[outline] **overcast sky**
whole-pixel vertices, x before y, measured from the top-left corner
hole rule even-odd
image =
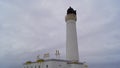
[[[80,61],[82,62],[86,62],[89,66],[89,68],[120,68],[120,0],[0,0],[0,68],[22,68],[24,62],[28,60],[35,61],[36,59],[37,54],[38,56],[39,54],[42,59],[44,53],[48,53],[48,51],[51,55],[50,59],[51,58],[55,57],[54,54],[56,49],[60,51],[61,55],[62,56],[60,57],[65,59],[65,54],[66,26],[65,19],[66,11],[70,5],[71,6],[77,10],[77,30],[79,49]]]

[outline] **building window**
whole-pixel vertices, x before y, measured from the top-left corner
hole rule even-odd
[[[37,67],[40,68],[40,65]]]
[[[48,65],[46,65],[46,68],[48,68]]]
[[[62,65],[59,65],[60,68]]]

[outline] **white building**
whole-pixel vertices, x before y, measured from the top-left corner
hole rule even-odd
[[[66,24],[66,60],[58,59],[38,59],[38,60],[34,62],[28,61],[25,63],[24,64],[24,68],[88,68],[88,67],[85,63],[81,62],[79,62],[79,54],[78,49],[77,36],[76,27],[76,23],[77,19],[76,12],[73,8],[69,7],[67,11],[67,14],[65,18]],[[57,55],[59,55],[59,53],[57,50]]]
[[[83,63],[78,62],[80,63],[75,63],[70,61],[58,59],[50,59],[46,60],[41,59],[39,60],[35,61],[37,62],[31,62],[29,61],[24,64],[24,68],[87,68],[87,65]]]

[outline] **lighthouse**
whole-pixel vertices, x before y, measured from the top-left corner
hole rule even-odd
[[[37,55],[37,60],[35,61],[26,61],[24,64],[24,68],[88,68],[88,65],[87,64],[83,62],[79,62],[79,53],[78,49],[77,36],[76,25],[77,17],[76,10],[72,9],[74,8],[69,7],[67,10],[67,13],[65,17],[66,25],[66,59],[59,58],[60,56],[59,50],[56,50],[56,54],[55,52],[56,58],[49,58],[49,53],[44,54],[44,56],[45,57],[41,58],[38,56]]]
[[[76,24],[77,18],[76,14],[76,10],[72,9],[74,8],[69,7],[67,11],[67,13],[65,17],[66,25],[66,59],[71,61],[74,62],[79,62],[79,55],[78,48],[77,37]]]

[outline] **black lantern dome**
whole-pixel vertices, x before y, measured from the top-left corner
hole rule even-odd
[[[72,9],[74,8],[69,7],[67,11],[67,14],[75,14],[76,16],[76,10]]]

